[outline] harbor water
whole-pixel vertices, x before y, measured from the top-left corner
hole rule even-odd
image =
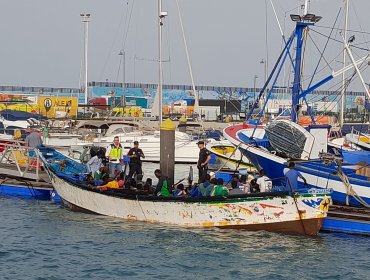
[[[310,237],[263,232],[251,232],[239,230],[199,229],[190,229],[139,222],[127,221],[116,218],[73,212],[51,201],[27,200],[0,195],[0,279],[299,279],[368,279],[370,267],[370,239],[366,237],[323,233],[316,237]],[[176,169],[178,180],[187,176],[189,165],[184,165]],[[145,179],[157,164],[146,164]]]

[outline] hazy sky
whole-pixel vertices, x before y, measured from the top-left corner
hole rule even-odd
[[[126,82],[157,83],[158,69],[157,63],[158,51],[157,28],[157,0],[0,0],[0,85],[48,86],[55,87],[79,87],[82,80],[81,75],[83,52],[83,26],[80,16],[81,12],[91,12],[91,21],[89,27],[89,81],[123,81],[122,69],[118,74],[120,60],[119,51],[124,47],[126,55]],[[266,45],[266,28],[268,41],[269,67],[270,69],[281,49],[281,38],[269,0],[179,0],[196,85],[235,86],[253,86],[254,75],[258,75],[257,86],[262,84],[264,73],[264,65],[259,62],[267,58]],[[164,9],[170,15],[165,19],[164,40],[164,58],[171,60],[164,65],[164,82],[174,84],[191,84],[176,4],[176,0],[163,0]],[[370,32],[370,0],[351,0],[350,28]],[[343,5],[343,0],[311,0],[311,12],[323,16],[319,26],[331,27],[340,9]],[[287,35],[294,28],[288,14],[300,12],[299,6],[304,1],[290,0],[273,0],[280,20]],[[369,41],[369,34],[355,36],[357,43]],[[320,27],[318,31],[328,34],[331,30]],[[343,14],[338,21],[343,25]],[[361,44],[366,48],[370,44]]]

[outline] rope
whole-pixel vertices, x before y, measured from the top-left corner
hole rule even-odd
[[[353,188],[349,181],[348,177],[341,171],[339,172],[338,173],[338,177],[341,179],[347,190],[346,203],[346,205],[349,205],[349,196],[351,196],[358,202],[362,205],[368,208],[370,208],[370,205],[359,196]]]
[[[138,195],[136,195],[136,199],[139,205],[144,216],[145,220],[147,220],[146,214],[145,213],[142,207],[139,198],[138,200]]]
[[[228,160],[233,156],[239,147],[242,143],[241,141],[235,148],[233,152],[232,152],[228,158]],[[227,161],[226,161],[215,171],[215,175],[216,174],[221,170],[222,170],[227,163]],[[237,167],[240,165],[241,160],[240,160]]]

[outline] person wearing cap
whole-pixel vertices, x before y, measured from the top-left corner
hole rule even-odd
[[[142,163],[141,158],[145,158],[145,156],[142,150],[142,149],[139,148],[139,143],[138,141],[134,141],[134,147],[130,149],[127,155],[130,159],[129,168],[129,172],[128,177],[131,178],[134,174],[139,175],[137,174],[142,174]]]
[[[120,143],[119,142],[119,137],[115,136],[112,144],[109,145],[106,151],[105,156],[108,158],[109,162],[109,177],[114,179],[117,175],[118,172],[119,174],[122,170],[123,154],[123,149]]]
[[[211,158],[210,153],[205,147],[205,142],[203,141],[198,141],[197,144],[199,149],[200,149],[199,153],[199,157],[197,165],[198,171],[199,171],[198,176],[199,183],[205,182],[207,174],[208,164]]]

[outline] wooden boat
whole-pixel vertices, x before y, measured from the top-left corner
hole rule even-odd
[[[38,152],[53,185],[64,204],[73,209],[130,220],[161,223],[190,227],[209,227],[230,228],[295,233],[311,235],[317,235],[329,208],[330,192],[312,190],[308,192],[291,195],[286,192],[278,192],[254,194],[247,194],[239,196],[192,198],[161,197],[135,192],[127,192],[121,189],[102,191],[80,179],[86,167],[50,148],[40,147]]]
[[[224,144],[210,144],[209,149],[207,146],[207,149],[219,159],[222,163],[224,167],[234,170],[244,168],[242,169],[246,169],[249,171],[255,170],[255,168],[243,154],[233,145],[229,144],[230,145]]]

